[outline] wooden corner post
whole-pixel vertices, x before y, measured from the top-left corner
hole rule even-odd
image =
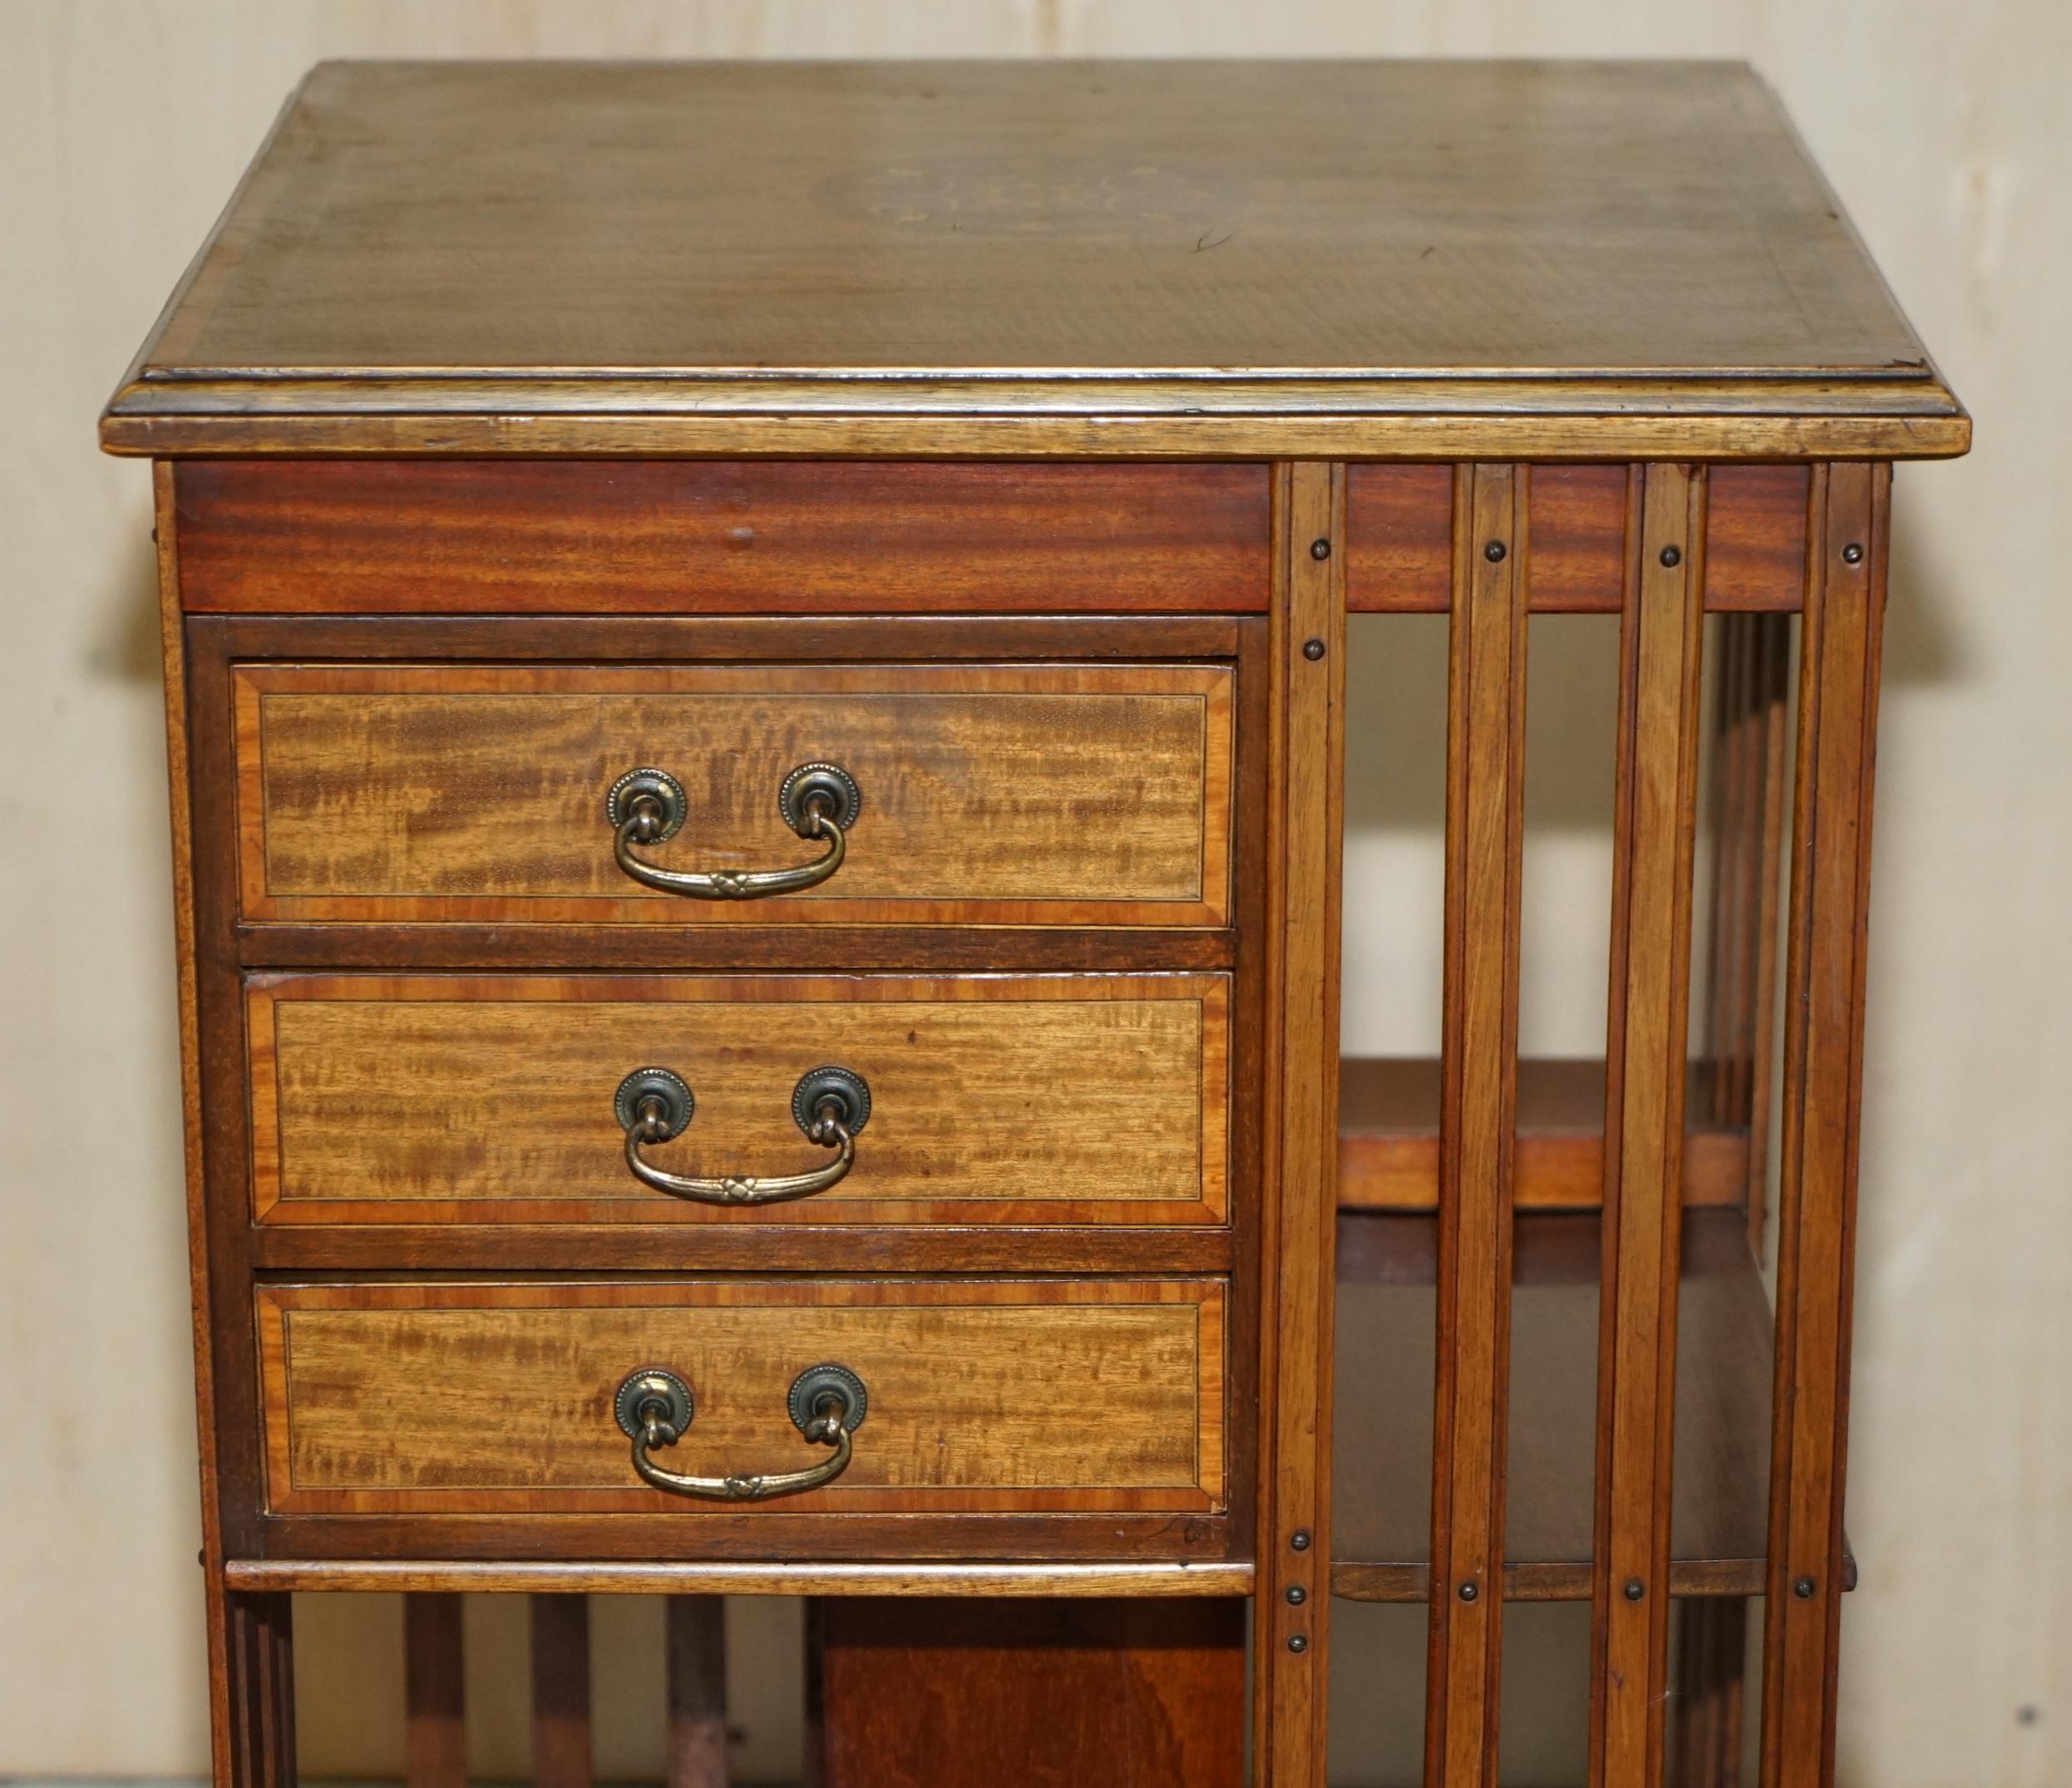
[[[1777,1278],[1778,1308],[1762,1734],[1762,1788],[1821,1788],[1833,1778],[1836,1667],[1843,1576],[1842,1508],[1845,1462],[1874,740],[1886,572],[1890,465],[1849,461],[1816,467],[1811,486],[1787,951]]]
[[[1272,1788],[1320,1788],[1325,1780],[1325,1672],[1330,1589],[1330,1463],[1336,1159],[1344,650],[1343,466],[1298,461],[1276,466],[1274,491],[1274,589],[1271,608],[1265,1231],[1271,1243],[1262,1292],[1262,1386],[1267,1389],[1256,1579],[1255,1749],[1259,1781]]]

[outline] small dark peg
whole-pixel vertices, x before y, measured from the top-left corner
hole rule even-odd
[[[1291,1549],[1298,1552],[1307,1551],[1311,1543],[1311,1536],[1308,1530],[1301,1529],[1295,1532],[1290,1539]]]
[[[1864,555],[1864,549],[1859,543],[1851,543],[1843,548],[1842,556],[1846,564],[1853,566],[1861,563]]]
[[[1329,559],[1332,550],[1330,542],[1328,538],[1320,537],[1312,541],[1310,549],[1311,557],[1318,562]]]
[[[1299,1654],[1307,1652],[1309,1643],[1305,1634],[1298,1633],[1290,1636],[1287,1643],[1289,1650],[1292,1653]]]
[[[1289,1604],[1295,1606],[1302,1605],[1307,1599],[1305,1589],[1300,1585],[1291,1585],[1285,1591],[1285,1598]]]
[[[1665,568],[1675,568],[1680,564],[1682,557],[1680,548],[1672,544],[1663,548],[1660,554],[1660,562]]]
[[[1645,1586],[1640,1579],[1633,1579],[1627,1581],[1624,1587],[1624,1595],[1628,1601],[1636,1603],[1643,1599],[1645,1593]]]
[[[1473,1581],[1464,1581],[1459,1586],[1458,1593],[1460,1599],[1465,1603],[1473,1603],[1478,1598],[1478,1587]]]
[[[1503,542],[1492,539],[1485,547],[1485,559],[1492,563],[1501,562],[1507,555],[1507,549]]]
[[[1813,1598],[1815,1587],[1813,1579],[1809,1576],[1800,1576],[1794,1583],[1793,1588],[1794,1597],[1803,1600]]]
[[[1325,655],[1325,647],[1322,639],[1313,638],[1305,642],[1303,649],[1305,658],[1312,662],[1319,661]]]

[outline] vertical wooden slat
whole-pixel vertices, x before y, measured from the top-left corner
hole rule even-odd
[[[1626,602],[1621,624],[1621,672],[1606,1078],[1606,1119],[1593,1592],[1591,1781],[1607,1788],[1652,1788],[1661,1781],[1667,1668],[1673,1411],[1700,729],[1705,480],[1702,470],[1660,463],[1635,470]]]
[[[464,1788],[467,1779],[464,1709],[461,1597],[452,1593],[413,1593],[404,1596],[405,1702],[405,1778],[408,1788]]]
[[[1741,1775],[1747,1602],[1741,1598],[1688,1598],[1680,1604],[1680,1643],[1675,1697],[1677,1720],[1672,1749],[1675,1762],[1671,1777],[1678,1788],[1739,1788]]]
[[[1271,1398],[1260,1498],[1260,1660],[1256,1678],[1255,1752],[1272,1788],[1322,1788],[1325,1756],[1325,1682],[1330,1575],[1329,1473],[1337,1130],[1338,992],[1344,658],[1344,468],[1300,461],[1276,468],[1270,674],[1267,1012],[1268,1218],[1271,1268],[1262,1300],[1262,1382]]]
[[[590,1788],[593,1778],[590,1715],[590,1620],[587,1597],[579,1593],[535,1594],[530,1598],[534,1780],[538,1788]]]
[[[667,1703],[666,1788],[728,1788],[727,1694],[723,1599],[717,1596],[672,1596],[666,1600]]]
[[[1798,742],[1788,935],[1777,1283],[1778,1303],[1763,1717],[1763,1788],[1814,1788],[1832,1780],[1834,1751],[1834,1673],[1842,1585],[1841,1548],[1874,738],[1886,567],[1890,466],[1848,461],[1814,469],[1799,682]]]
[[[292,1601],[287,1593],[232,1593],[224,1596],[224,1656],[228,1739],[229,1788],[293,1788],[297,1779],[292,1641]]]
[[[1432,1581],[1425,1779],[1434,1788],[1468,1788],[1495,1781],[1504,1529],[1504,1456],[1508,1367],[1513,1150],[1516,1129],[1517,988],[1526,676],[1527,473],[1514,466],[1477,464],[1456,472],[1448,715],[1444,969]]]

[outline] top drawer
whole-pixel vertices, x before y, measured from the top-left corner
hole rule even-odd
[[[1265,465],[565,461],[186,461],[175,470],[180,600],[193,613],[1237,613],[1265,611],[1269,584],[1269,474]]]
[[[348,923],[930,924],[1222,926],[1229,919],[1234,673],[1226,665],[709,666],[238,664],[232,669],[240,909],[251,921]],[[689,884],[644,885],[654,870]]]

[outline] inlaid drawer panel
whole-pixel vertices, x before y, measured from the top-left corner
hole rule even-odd
[[[819,1281],[384,1283],[261,1286],[257,1298],[267,1509],[278,1514],[552,1514],[767,1510],[800,1512],[1219,1512],[1225,1505],[1226,1285],[1220,1281]],[[826,1465],[831,1441],[811,1442],[789,1412],[802,1374],[830,1365],[852,1375],[864,1396],[847,1465],[827,1486],[763,1500],[684,1496],[642,1483],[618,1409],[628,1378],[654,1370],[688,1390],[691,1419],[676,1442],[648,1449],[655,1466],[697,1476],[772,1475]]]
[[[1230,982],[1224,975],[560,977],[311,975],[259,976],[247,984],[255,1214],[265,1224],[756,1221],[784,1223],[1221,1224],[1228,1215]],[[763,1203],[728,1200],[724,1182],[826,1171],[839,1159],[832,1140],[805,1133],[814,1071],[833,1066],[859,1079],[866,1101],[846,1170],[831,1186]],[[705,1183],[682,1194],[642,1182],[628,1158],[629,1076],[650,1067],[673,1075],[688,1095],[689,1121],[673,1139],[638,1145],[639,1162]]]
[[[596,666],[240,664],[233,670],[241,911],[250,920],[393,923],[927,923],[1221,926],[1229,913],[1234,672],[1221,665]],[[643,878],[693,878],[693,892],[647,885]]]

